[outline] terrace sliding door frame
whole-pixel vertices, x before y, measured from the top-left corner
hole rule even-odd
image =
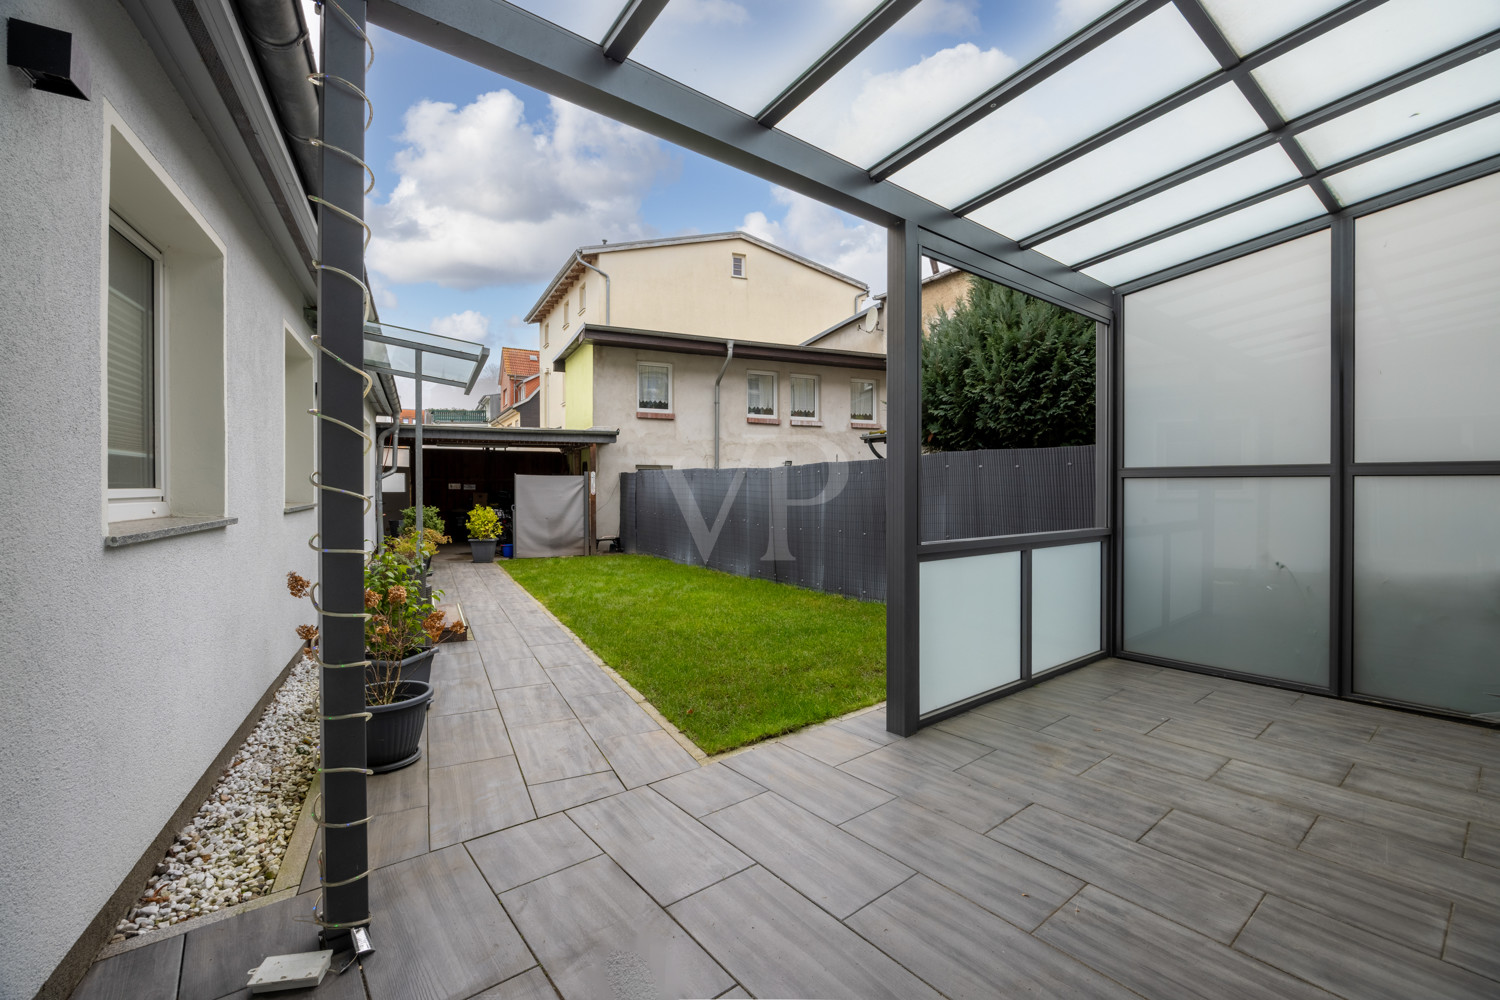
[[[1356,258],[1355,227],[1359,218],[1500,172],[1500,156],[1495,156],[1307,221],[1120,285],[1115,292],[1116,335],[1111,344],[1113,502],[1113,569],[1110,582],[1112,624],[1109,645],[1118,658],[1494,726],[1499,724],[1434,707],[1360,694],[1354,690],[1354,496],[1358,476],[1500,476],[1500,461],[1357,463],[1355,446]],[[1328,465],[1280,465],[1152,468],[1124,468],[1124,296],[1324,230],[1330,230],[1330,456]],[[1132,478],[1311,477],[1327,477],[1330,496],[1329,664],[1327,685],[1313,685],[1125,650],[1123,631],[1124,541],[1124,482]]]

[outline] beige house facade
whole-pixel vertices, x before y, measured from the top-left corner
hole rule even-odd
[[[882,353],[886,351],[885,294],[871,296],[864,310],[841,320],[801,342],[803,346],[815,346],[823,348]],[[966,271],[950,268],[922,278],[922,321],[924,334],[941,312],[952,313],[967,295],[970,277]]]

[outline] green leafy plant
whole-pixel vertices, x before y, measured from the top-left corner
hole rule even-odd
[[[439,545],[451,543],[451,537],[429,528],[424,530],[420,536],[412,529],[395,538],[388,540],[387,548],[408,560],[416,560],[419,550],[422,557],[430,557],[436,553]]]
[[[467,519],[467,528],[470,539],[498,539],[502,533],[502,527],[498,513],[490,506],[476,505],[469,513]]]
[[[992,282],[971,278],[967,294],[951,314],[943,309],[931,323],[922,345],[923,444],[930,450],[958,451],[1078,445],[1094,443],[1095,321]]]
[[[424,507],[424,528],[436,532],[441,535],[446,535],[447,530],[439,508],[431,505]],[[401,535],[410,534],[414,527],[416,518],[415,507],[409,507],[401,511]]]

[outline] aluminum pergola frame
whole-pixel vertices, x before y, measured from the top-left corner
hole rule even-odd
[[[1144,472],[1122,469],[1120,446],[1123,387],[1119,314],[1122,295],[1322,229],[1333,229],[1336,247],[1348,246],[1353,218],[1500,170],[1498,155],[1350,206],[1340,206],[1325,182],[1330,175],[1498,113],[1500,103],[1490,104],[1331,165],[1316,167],[1294,140],[1300,133],[1500,48],[1500,31],[1493,31],[1289,120],[1281,117],[1251,71],[1383,5],[1388,0],[1351,0],[1246,55],[1235,52],[1200,0],[1127,0],[866,170],[773,127],[909,11],[914,0],[888,0],[874,8],[756,115],[743,113],[627,58],[666,5],[665,0],[630,0],[599,43],[500,0],[368,0],[370,22],[888,228],[888,364],[889,488],[888,725],[901,735],[983,700],[1013,691],[1017,684],[923,717],[918,713],[918,566],[922,560],[989,551],[1022,551],[1024,573],[1028,549],[1085,538],[1103,538],[1103,649],[1094,657],[1120,653],[1120,521],[1123,478]],[[1097,383],[1100,527],[1086,531],[922,544],[917,533],[920,357],[920,264],[924,255],[1081,313],[1099,323]],[[886,178],[1166,6],[1176,7],[1220,68],[950,209],[894,184]],[[1234,86],[1261,118],[1265,131],[1035,232],[1010,238],[962,216],[1049,174],[1218,88]],[[1071,267],[1035,251],[1034,247],[1272,145],[1285,149],[1299,178],[1105,251]],[[1304,186],[1326,210],[1318,216],[1111,287],[1081,270]],[[1352,419],[1352,346],[1335,347],[1335,436],[1347,435]],[[1339,618],[1329,692],[1349,696],[1348,593],[1333,600]],[[1342,331],[1352,313],[1352,267],[1335,266],[1334,325]],[[1339,442],[1328,467],[1318,466],[1340,492],[1336,510],[1346,510],[1352,500],[1341,484],[1355,472]],[[1338,515],[1333,532],[1340,562],[1347,559],[1351,517]]]

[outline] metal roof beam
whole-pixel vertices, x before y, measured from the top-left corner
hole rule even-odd
[[[631,61],[618,64],[602,58],[599,46],[506,2],[475,3],[464,0],[368,0],[369,21],[525,84],[883,226],[908,220],[982,252],[996,261],[997,274],[1016,289],[1097,318],[1109,319],[1112,300],[1110,287],[1033,251],[1023,251],[1014,242],[892,183],[873,182],[867,171],[776,129],[767,129],[751,117]]]
[[[776,125],[913,8],[921,0],[885,0],[772,101],[756,117],[761,124],[770,128]]]
[[[1291,121],[1279,129],[1253,137],[1030,235],[1018,242],[1023,247],[1034,247],[1131,205],[1269,146],[1279,144],[1283,139],[1311,129],[1382,98],[1500,48],[1500,31],[1496,31],[1342,98]]]
[[[1122,6],[1093,22],[927,131],[906,143],[870,168],[869,175],[874,180],[883,180],[1068,66],[1077,59],[1106,42],[1167,4],[1170,0],[1130,0]]]
[[[601,44],[605,57],[617,63],[624,62],[665,7],[669,0],[629,0],[607,33]]]

